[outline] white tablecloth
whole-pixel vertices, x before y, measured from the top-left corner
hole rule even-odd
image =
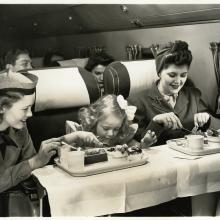
[[[150,163],[142,166],[106,173],[85,177],[73,177],[59,168],[51,165],[34,171],[33,174],[36,175],[41,183],[47,190],[52,216],[95,216],[116,213],[122,213],[145,207],[156,205],[176,198],[176,181],[177,177],[176,168],[168,161],[161,158],[164,156],[155,149],[155,151],[151,151],[151,155],[149,159]]]
[[[210,155],[199,159],[191,160],[173,158],[177,156],[184,156],[183,154],[170,149],[165,145],[161,146],[155,147],[145,151],[149,156],[149,163],[142,166],[106,173],[85,177],[74,177],[55,166],[48,166],[34,171],[33,174],[36,175],[41,183],[47,190],[52,216],[95,216],[116,213],[121,213],[155,205],[180,197],[195,195],[207,192],[220,191],[220,159],[219,161],[220,154]]]

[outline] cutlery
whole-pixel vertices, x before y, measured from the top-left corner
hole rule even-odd
[[[102,143],[104,148],[106,147],[110,147],[110,144],[105,141],[105,138],[98,136],[96,136],[98,140]]]
[[[79,146],[78,148],[68,144],[65,142],[63,141],[61,142],[62,144],[61,148],[63,145],[66,145],[72,149],[74,150],[78,150],[79,147],[81,151],[81,148]]]
[[[183,127],[181,129],[193,134],[196,134],[196,132],[192,130],[189,130]]]

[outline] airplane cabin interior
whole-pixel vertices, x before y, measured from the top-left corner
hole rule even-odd
[[[218,200],[220,188],[220,73],[220,4],[121,4],[63,4],[0,4],[0,22],[1,26],[0,43],[0,94],[0,217],[11,216],[34,216],[55,217],[66,216],[137,217],[173,217],[216,216],[220,214]],[[98,141],[102,140],[99,133],[99,120],[105,120],[98,115],[102,110],[93,104],[109,95],[114,95],[123,114],[129,119],[129,113],[133,115],[135,125],[130,121],[122,128],[115,128],[114,133],[125,131],[126,140],[136,135],[142,125],[146,131],[138,141],[138,145],[133,146],[132,152],[141,147],[141,159],[131,159],[128,145],[119,139],[119,144],[112,146],[107,142],[108,150],[101,151],[94,143],[91,148],[99,149],[90,154],[82,163],[91,163],[75,170],[70,168],[80,157],[73,154],[84,152],[84,146],[60,141],[65,135],[79,132],[80,137],[75,141],[89,141],[82,134],[91,136],[90,132],[94,133]],[[28,97],[29,104],[22,121],[22,128],[27,127],[26,131],[30,136],[29,142],[33,142],[34,152],[32,156],[21,158],[26,150],[27,138],[20,134],[18,143],[23,143],[15,147],[11,146],[17,139],[11,138],[9,149],[5,147],[5,131],[12,127],[18,134],[20,127],[14,121],[19,115],[19,110],[15,111],[15,119],[10,114],[11,107],[7,107],[8,117],[5,113],[4,103],[1,99],[6,91],[30,90],[28,83],[32,80],[35,84],[30,93],[25,93],[19,100]],[[179,92],[173,106],[165,98],[151,97],[150,89],[154,82],[160,93],[160,85],[169,84],[170,90]],[[190,147],[189,136],[198,135],[202,144],[196,150]],[[168,117],[166,121],[160,120],[154,129],[147,133],[148,118],[153,124],[158,118],[152,115]],[[33,77],[24,82],[21,78],[12,85],[13,73],[24,76],[33,75],[38,79],[36,84]],[[163,133],[157,132],[158,125],[171,131],[169,140],[163,138]],[[51,150],[58,142],[62,145],[57,151],[50,154],[45,150],[48,143],[56,143],[50,146]],[[82,122],[98,118],[91,130],[85,128]],[[39,160],[45,160],[35,169],[31,159],[35,154]],[[182,58],[176,58],[166,63],[166,58],[180,51]],[[82,118],[81,114],[94,108],[94,115]],[[121,160],[111,153],[118,150],[120,154],[128,153]],[[152,146],[142,147],[148,133]],[[210,127],[201,130],[202,134],[192,130],[206,124]],[[184,135],[174,137],[178,129],[185,130]],[[19,64],[16,59],[23,54],[26,60]],[[171,49],[159,49],[162,44],[172,45]],[[16,157],[8,155],[18,149],[22,148]],[[193,84],[182,90],[188,80]],[[175,59],[190,60],[179,64]],[[181,96],[179,91],[184,91],[183,100],[178,102]],[[11,81],[3,81],[12,74]],[[118,123],[114,117],[109,123]],[[197,107],[205,103],[206,109]],[[129,107],[136,102],[135,110]],[[159,106],[162,102],[168,102],[163,107]],[[12,101],[12,107],[20,101]],[[105,133],[108,128],[101,127]],[[65,152],[66,158],[60,158]],[[195,109],[195,116],[190,116]],[[164,143],[159,142],[159,135]],[[102,64],[98,63],[98,59],[102,60]],[[209,131],[212,135],[209,141]],[[160,83],[164,77],[164,84]],[[106,106],[112,105],[108,101]],[[7,156],[12,159],[6,160]]]

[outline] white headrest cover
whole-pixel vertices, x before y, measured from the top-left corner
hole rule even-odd
[[[36,89],[36,96],[35,111],[40,111],[48,109],[55,109],[73,107],[87,105],[99,98],[101,94],[99,90],[98,85],[93,75],[89,72],[83,69],[80,69],[76,67],[69,67],[63,68],[57,67],[59,68],[52,68],[33,70],[29,71],[29,72],[38,76],[38,83]]]

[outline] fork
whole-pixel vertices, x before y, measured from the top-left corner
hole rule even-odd
[[[106,140],[102,137],[98,136],[96,136],[98,140],[102,143],[104,148],[106,147],[110,147],[110,144],[104,141]]]
[[[192,130],[189,130],[183,127],[181,129],[193,134],[197,134]]]

